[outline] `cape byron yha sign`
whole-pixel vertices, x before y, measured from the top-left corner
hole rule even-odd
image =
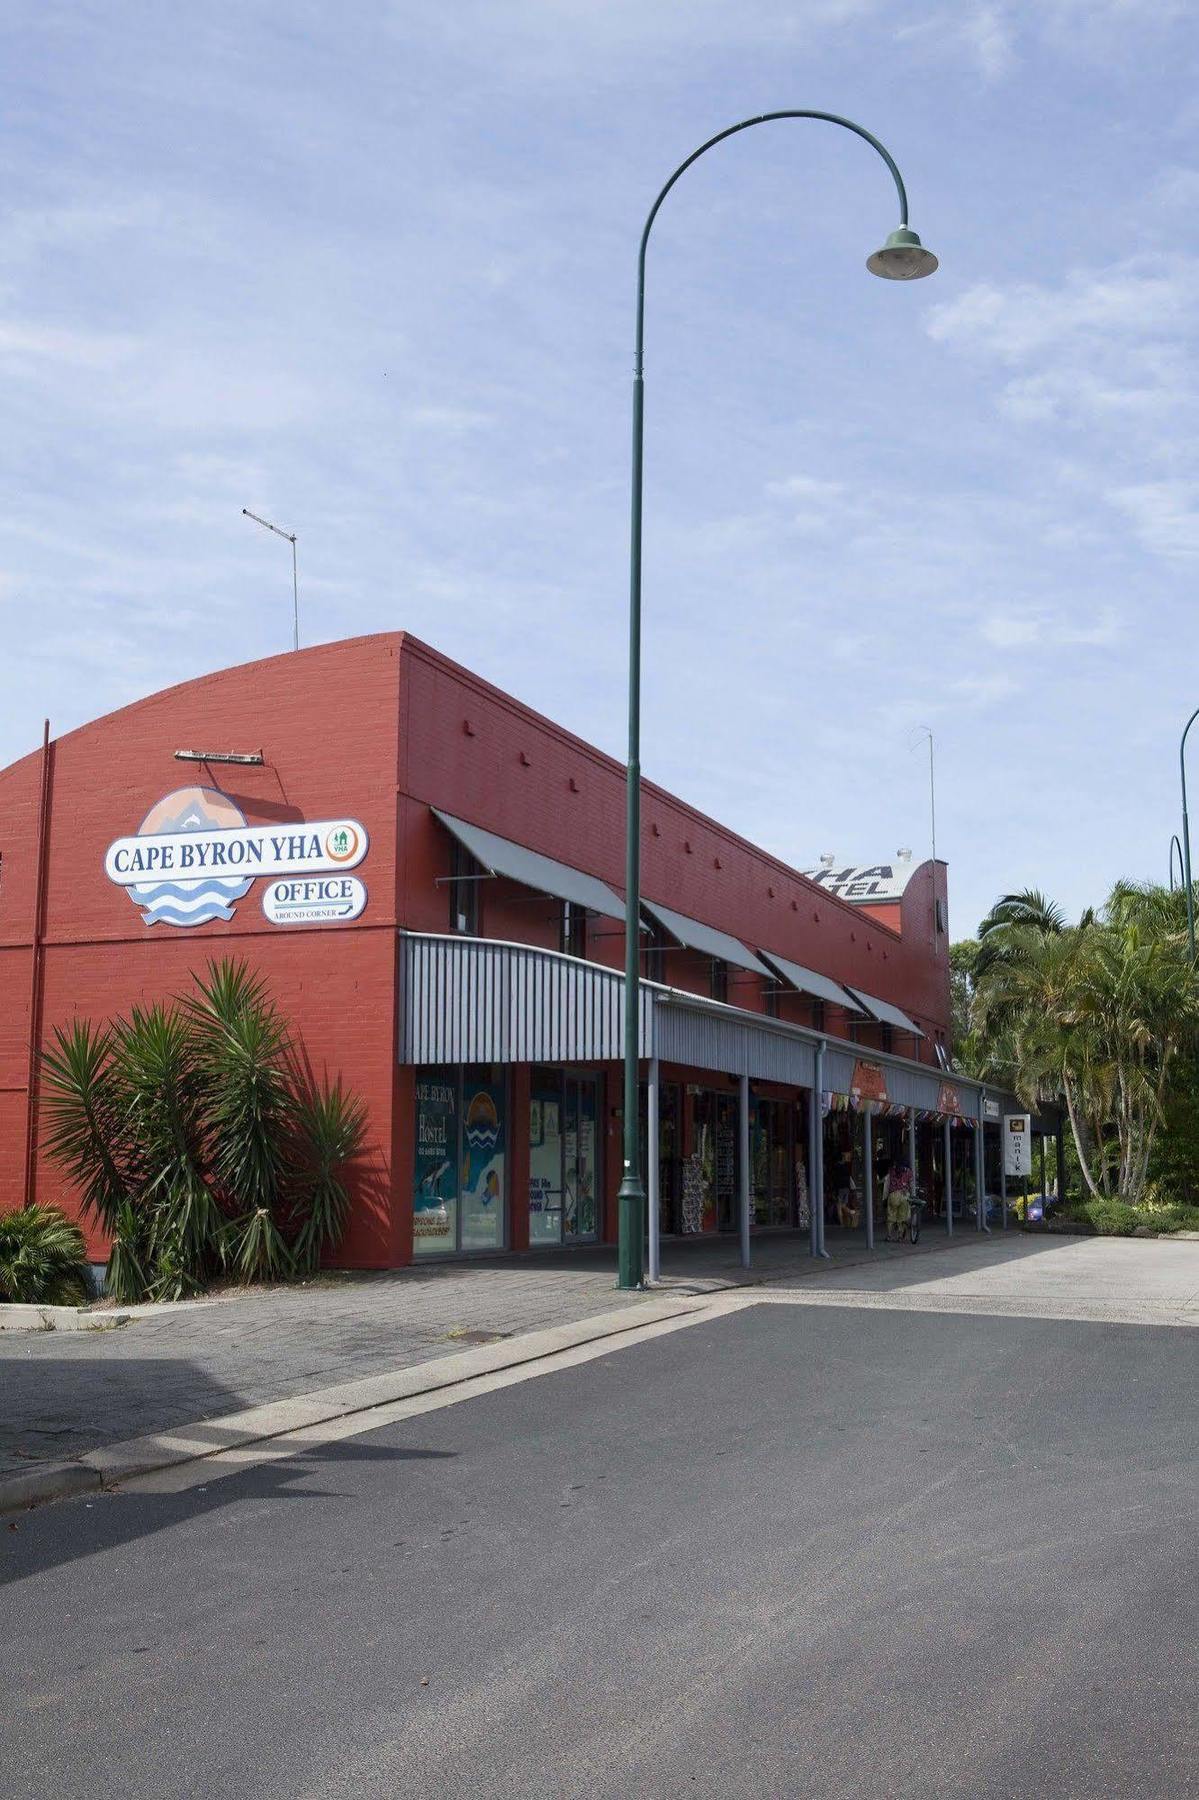
[[[187,927],[230,918],[255,879],[280,876],[264,890],[263,911],[268,920],[279,925],[327,922],[356,918],[366,905],[366,888],[348,873],[367,855],[369,840],[364,825],[353,819],[340,819],[251,826],[230,798],[212,789],[192,788],[174,791],[152,808],[135,835],[117,839],[106,851],[105,871],[111,881],[127,890],[148,925],[164,923]]]

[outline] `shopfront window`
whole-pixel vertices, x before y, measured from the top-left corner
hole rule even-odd
[[[754,1098],[751,1112],[751,1169],[753,1221],[757,1227],[779,1227],[791,1224],[793,1210],[792,1201],[795,1184],[793,1160],[793,1108],[789,1103],[777,1100]]]
[[[414,1215],[414,1249],[417,1254],[444,1254],[457,1248],[458,1074],[456,1070],[433,1071],[416,1083],[416,1133]]]
[[[548,1245],[593,1240],[597,1237],[600,1182],[598,1155],[598,1093],[596,1076],[540,1067],[533,1072],[529,1113],[530,1161],[529,1221],[530,1245]]]
[[[692,1150],[684,1169],[682,1205],[682,1231],[688,1233],[736,1230],[738,1222],[738,1155],[737,1096],[704,1089],[689,1089],[688,1097],[692,1110]]]
[[[451,1068],[426,1072],[416,1083],[415,1103],[414,1252],[419,1256],[500,1249],[505,1241],[506,1181],[506,1090],[502,1079],[493,1079],[490,1070]]]

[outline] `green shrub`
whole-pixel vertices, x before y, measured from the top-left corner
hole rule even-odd
[[[78,1228],[56,1207],[32,1206],[0,1214],[0,1301],[49,1305],[84,1305],[89,1298],[84,1240]]]
[[[112,1241],[107,1288],[118,1300],[177,1299],[201,1289],[220,1271],[234,1272],[241,1280],[279,1280],[316,1267],[323,1252],[341,1240],[349,1208],[342,1172],[361,1154],[367,1115],[361,1102],[311,1076],[262,982],[241,964],[225,960],[195,978],[195,993],[176,1002],[135,1009],[102,1029],[78,1020],[43,1051],[47,1151],[78,1187],[84,1212],[98,1220]]]
[[[1116,1199],[1097,1199],[1091,1198],[1072,1202],[1068,1208],[1063,1208],[1059,1216],[1090,1224],[1098,1235],[1131,1236],[1137,1227],[1147,1222],[1143,1210]]]

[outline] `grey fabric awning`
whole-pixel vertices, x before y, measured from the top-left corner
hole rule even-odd
[[[774,973],[751,950],[737,939],[717,929],[678,913],[667,907],[642,899],[642,909],[661,925],[677,943],[711,957],[770,978]]]
[[[607,917],[624,921],[626,913],[623,901],[599,879],[432,807],[431,810],[452,835],[488,873],[509,878],[537,891],[565,900]]]
[[[850,989],[851,993],[859,1000],[869,1015],[879,1022],[889,1024],[896,1028],[922,1038],[926,1035],[916,1022],[898,1007],[891,1003],[864,993],[860,990]]]
[[[761,955],[798,992],[833,1004],[853,1013],[862,1014],[866,1009],[848,990],[830,978],[795,963],[771,951],[763,949]]]

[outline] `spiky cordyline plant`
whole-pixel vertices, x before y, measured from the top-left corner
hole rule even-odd
[[[102,1031],[78,1021],[44,1051],[47,1150],[80,1189],[83,1210],[99,1222],[113,1242],[108,1286],[120,1299],[180,1297],[203,1285],[219,1266],[235,1270],[244,1279],[276,1279],[317,1263],[324,1248],[339,1241],[348,1209],[348,1195],[338,1170],[361,1149],[366,1114],[360,1102],[314,1081],[293,1053],[287,1029],[261,981],[239,963],[211,962],[192,995],[172,1006],[137,1008]]]

